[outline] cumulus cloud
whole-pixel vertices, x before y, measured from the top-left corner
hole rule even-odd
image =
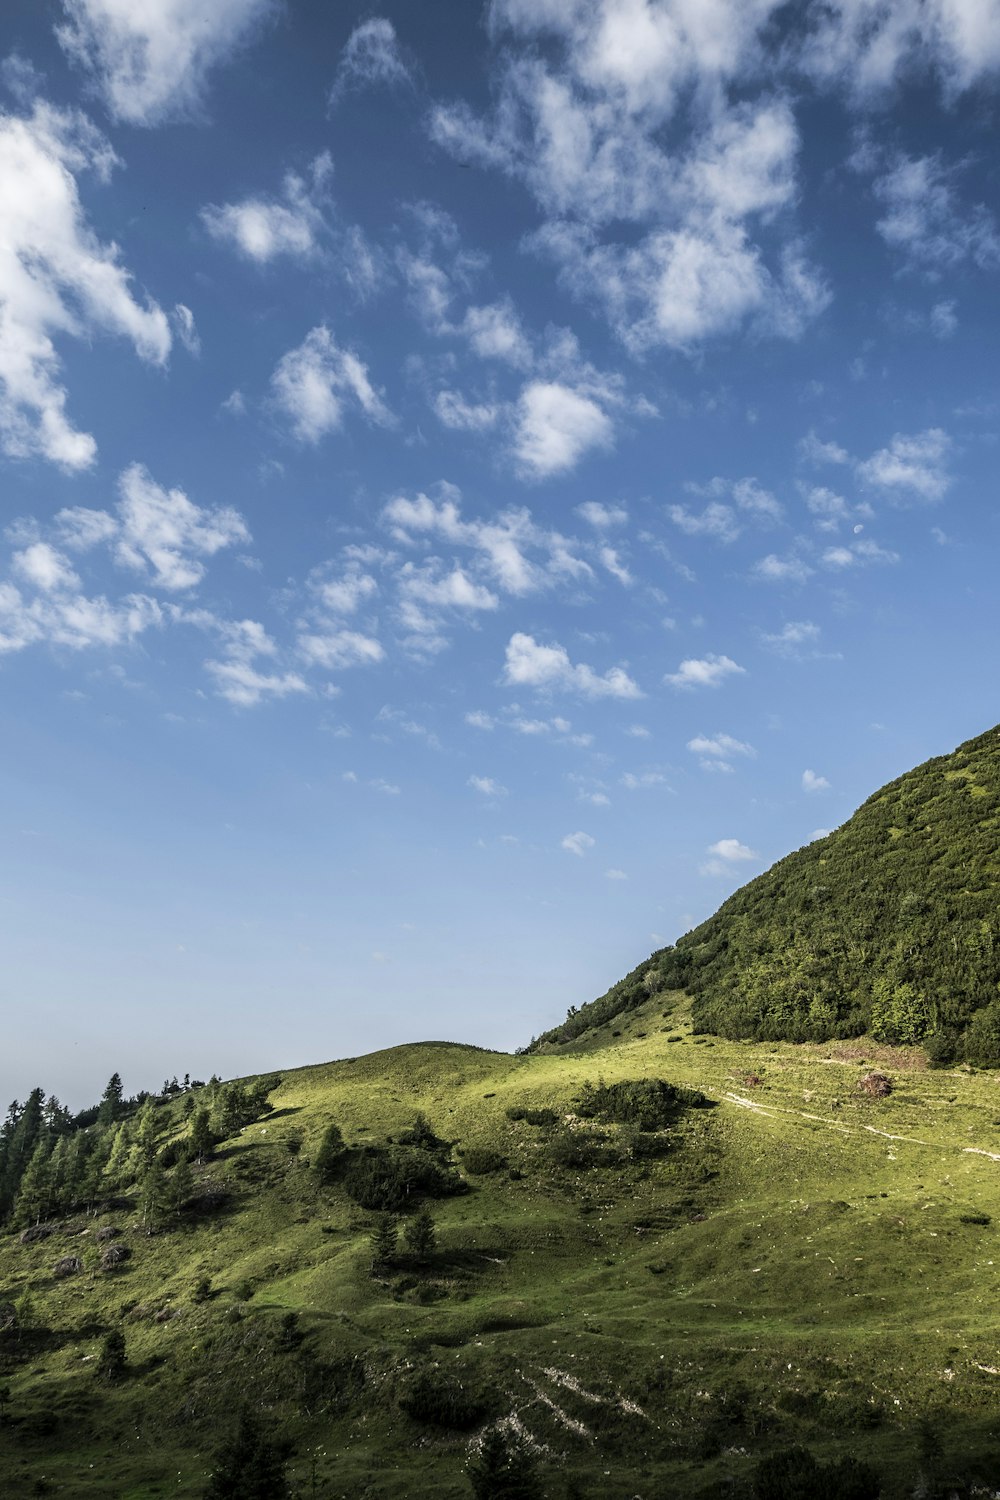
[[[342,51],[330,96],[330,104],[334,105],[350,92],[373,87],[396,87],[411,84],[411,75],[401,53],[395,29],[390,21],[383,17],[374,17],[358,25],[352,32]]]
[[[476,791],[489,798],[498,798],[508,795],[508,789],[493,778],[473,775],[468,778],[467,784]]]
[[[594,847],[596,842],[594,838],[585,832],[579,831],[568,835],[561,840],[561,848],[577,856],[582,858],[588,850]]]
[[[994,217],[982,203],[967,209],[961,203],[953,184],[954,173],[945,166],[939,155],[911,158],[898,153],[884,173],[875,179],[874,190],[885,211],[875,226],[884,241],[910,264],[934,272],[952,269],[967,260],[981,269],[994,268],[1000,263],[1000,237]]]
[[[895,434],[887,447],[878,451],[856,468],[862,483],[882,491],[888,498],[901,503],[914,499],[930,503],[941,500],[952,483],[947,464],[952,446],[949,435],[941,428],[931,428],[913,435]]]
[[[38,643],[74,651],[96,648],[109,648],[130,643],[147,630],[164,624],[163,610],[156,600],[140,594],[131,594],[114,603],[103,596],[89,597],[70,585],[43,588],[34,597],[26,596],[12,584],[0,582],[0,655],[16,652]],[[41,571],[36,558],[35,577],[30,563],[23,576],[38,588]]]
[[[871,539],[864,539],[847,544],[828,548],[823,552],[822,561],[825,566],[838,569],[882,563],[893,564],[899,562],[899,554],[889,549],[884,548]]]
[[[507,685],[559,690],[575,692],[586,698],[634,699],[643,696],[638,686],[621,667],[615,667],[600,675],[590,665],[572,663],[565,648],[558,644],[549,646],[539,643],[530,635],[518,632],[511,637],[506,649],[504,680]]]
[[[102,332],[127,337],[141,358],[154,365],[164,365],[172,347],[168,317],[155,302],[137,299],[115,244],[103,244],[87,224],[75,177],[89,170],[105,181],[118,160],[104,136],[79,112],[58,110],[38,99],[28,116],[0,115],[0,182],[2,189],[3,242],[0,246],[0,446],[13,457],[42,456],[69,471],[83,470],[94,462],[97,446],[92,436],[75,428],[66,415],[67,400],[54,338],[60,335],[87,339]]]
[[[628,511],[622,505],[607,505],[593,501],[587,501],[576,507],[577,514],[597,530],[601,531],[626,524],[628,520]]]
[[[838,87],[863,102],[885,94],[907,71],[919,66],[935,71],[947,95],[958,94],[1000,67],[1000,17],[993,6],[958,0],[848,0],[829,0],[822,6],[811,7],[808,13],[808,30],[801,44],[800,65],[818,81]]]
[[[527,478],[542,479],[572,469],[589,449],[610,447],[613,440],[613,424],[608,415],[594,399],[558,382],[548,381],[533,381],[524,388],[518,403],[513,449],[519,468]]]
[[[206,570],[202,558],[211,557],[224,548],[251,539],[243,518],[231,507],[208,509],[197,506],[179,489],[166,490],[155,482],[142,465],[132,464],[119,478],[118,528],[114,555],[121,564],[151,576],[156,585],[172,591],[189,589],[200,582]]]
[[[717,687],[727,678],[734,675],[744,675],[747,670],[725,655],[710,654],[704,658],[685,659],[680,664],[676,672],[667,675],[664,679],[666,683],[679,688],[708,687]]]
[[[303,260],[315,257],[329,231],[326,215],[326,190],[333,168],[329,153],[324,152],[310,165],[308,181],[292,170],[285,174],[281,198],[257,196],[219,206],[211,203],[201,210],[201,219],[212,238],[231,245],[247,259],[263,265],[281,256]]]
[[[760,581],[772,583],[791,583],[800,584],[805,583],[814,571],[802,558],[794,556],[781,557],[776,554],[769,554],[754,564],[751,574]]]
[[[328,327],[319,324],[309,332],[302,344],[285,354],[279,362],[272,377],[271,386],[275,405],[291,419],[294,433],[302,442],[314,444],[342,424],[345,400],[352,400],[370,421],[382,426],[390,425],[394,418],[369,380],[367,368],[355,353],[338,345]]]
[[[532,360],[531,348],[512,303],[507,299],[497,304],[469,307],[461,325],[461,330],[474,352],[482,358],[498,359],[517,368],[525,368]]]
[[[822,440],[814,431],[810,431],[799,443],[799,452],[806,461],[817,466],[827,464],[841,465],[849,462],[849,455],[845,449],[834,441]]]
[[[80,579],[65,556],[47,543],[37,542],[13,554],[12,563],[14,571],[42,592],[49,593],[69,589],[76,590],[80,588]]]
[[[469,402],[458,392],[446,389],[441,391],[435,396],[433,404],[435,412],[442,425],[453,430],[476,432],[483,432],[495,427],[501,415],[501,407],[495,403],[485,402]]]
[[[687,749],[699,757],[699,763],[704,770],[728,773],[733,771],[732,760],[737,757],[756,757],[756,751],[752,745],[720,732],[712,736],[698,735],[687,742]]]
[[[57,37],[70,58],[88,70],[112,118],[131,125],[150,126],[199,114],[207,77],[277,11],[274,0],[213,0],[209,6],[201,0],[156,0],[156,4],[138,4],[133,0],[62,0],[68,21],[56,29]]]
[[[723,838],[708,847],[707,853],[711,857],[700,865],[699,871],[702,875],[713,876],[730,876],[736,866],[742,863],[756,861],[758,854],[736,838]]]
[[[298,638],[298,649],[303,659],[313,665],[329,670],[341,670],[357,666],[375,665],[385,659],[385,650],[377,639],[358,632],[344,629],[338,629],[325,632],[303,633]]]
[[[828,779],[810,769],[805,769],[802,774],[802,789],[808,793],[814,793],[829,790],[831,785]]]

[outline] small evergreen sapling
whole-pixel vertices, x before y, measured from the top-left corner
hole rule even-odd
[[[433,1219],[426,1207],[408,1220],[404,1228],[404,1239],[408,1250],[420,1261],[426,1261],[436,1248],[436,1231]]]

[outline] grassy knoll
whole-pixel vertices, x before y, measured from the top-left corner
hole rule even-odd
[[[470,1442],[489,1424],[512,1418],[539,1452],[545,1495],[609,1497],[753,1494],[751,1477],[762,1455],[801,1442],[823,1460],[853,1452],[878,1466],[886,1496],[912,1495],[917,1480],[1000,1479],[1000,1332],[996,1310],[1000,1241],[1000,1089],[994,1073],[925,1069],[921,1051],[862,1042],[805,1044],[744,1042],[694,1036],[683,996],[661,993],[614,1022],[530,1055],[510,1056],[437,1042],[289,1072],[273,1096],[274,1112],[223,1145],[194,1175],[229,1195],[207,1215],[164,1214],[160,1231],[147,1236],[136,1204],[58,1222],[49,1238],[24,1245],[16,1233],[0,1238],[0,1305],[29,1296],[35,1317],[0,1335],[0,1468],[3,1496],[140,1497],[201,1494],[218,1444],[242,1401],[296,1445],[290,1472],[301,1496],[458,1499],[472,1495],[464,1473]],[[350,1199],[341,1180],[318,1184],[312,1162],[328,1124],[339,1124],[352,1156],[402,1134],[422,1112],[461,1172],[464,1155],[495,1170],[464,1174],[470,1191],[429,1201],[438,1243],[421,1261],[404,1250],[372,1269],[371,1234],[380,1217]],[[655,1077],[705,1092],[715,1107],[682,1109],[663,1131],[638,1138],[628,1126],[577,1118],[583,1085]],[[109,1384],[96,1371],[107,1332],[124,1332],[129,1373]],[[116,1269],[98,1270],[100,1226],[113,1225],[130,1254]],[[889,1098],[869,1099],[856,1085],[873,1065],[894,1081]],[[55,1279],[53,1265],[69,1253],[83,1259],[82,1272]],[[509,1118],[507,1111],[554,1110],[555,1124]],[[183,1130],[180,1101],[161,1107],[172,1132]]]

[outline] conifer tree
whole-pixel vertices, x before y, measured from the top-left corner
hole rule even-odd
[[[143,1224],[149,1227],[156,1227],[165,1208],[169,1206],[169,1195],[165,1172],[159,1160],[154,1158],[146,1168],[140,1181],[139,1198]]]
[[[170,1209],[176,1216],[180,1216],[184,1205],[194,1195],[195,1181],[191,1166],[187,1158],[182,1157],[171,1174],[167,1187],[167,1198]]]
[[[316,1174],[321,1181],[328,1182],[333,1178],[345,1155],[346,1147],[340,1127],[332,1122],[325,1131],[313,1165]]]
[[[522,1442],[514,1435],[509,1436],[493,1427],[483,1435],[478,1451],[469,1462],[467,1473],[475,1500],[542,1500],[542,1491],[534,1458]]]
[[[110,1079],[102,1096],[98,1112],[97,1123],[102,1126],[106,1126],[116,1123],[122,1118],[124,1111],[123,1084],[119,1074],[115,1072]]]
[[[135,1121],[134,1136],[141,1170],[149,1166],[156,1154],[158,1139],[161,1132],[161,1125],[153,1099],[150,1095],[145,1100]]]
[[[420,1261],[424,1261],[432,1254],[436,1247],[436,1231],[433,1219],[429,1211],[425,1207],[406,1222],[404,1229],[404,1240],[409,1251]]]
[[[259,1421],[247,1410],[243,1410],[236,1432],[219,1452],[209,1484],[204,1493],[204,1500],[288,1500],[290,1492],[286,1476],[286,1469],[291,1446],[288,1442],[267,1435]]]
[[[111,1146],[104,1170],[104,1177],[109,1187],[116,1189],[124,1185],[129,1176],[129,1163],[132,1147],[132,1130],[129,1121],[122,1121],[114,1132]]]
[[[19,1224],[38,1223],[50,1211],[52,1196],[52,1177],[50,1167],[51,1146],[43,1137],[38,1142],[18,1186],[16,1201],[16,1217]]]
[[[373,1267],[381,1266],[392,1260],[397,1250],[397,1237],[398,1233],[396,1220],[392,1215],[386,1214],[380,1218],[371,1236]]]
[[[99,1377],[109,1383],[118,1383],[124,1378],[128,1368],[126,1347],[124,1335],[120,1330],[113,1330],[107,1334],[103,1343],[96,1371]]]

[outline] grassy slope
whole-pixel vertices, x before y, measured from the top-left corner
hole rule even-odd
[[[541,1043],[570,1039],[641,1002],[650,988],[686,988],[694,997],[694,1017],[699,1030],[737,1037],[806,1039],[855,1035],[870,1028],[887,1040],[914,1041],[943,1028],[962,1032],[977,1014],[967,1045],[970,1061],[1000,1063],[1000,935],[996,921],[1000,889],[1000,730],[992,729],[943,756],[934,758],[880,789],[840,828],[787,856],[734,894],[706,922],[648,960],[610,990],[540,1038]],[[986,1037],[977,1033],[992,1001]]]
[[[287,1074],[270,1119],[249,1128],[205,1171],[238,1190],[233,1210],[210,1222],[146,1239],[128,1213],[103,1216],[123,1226],[134,1255],[122,1272],[97,1273],[92,1221],[36,1246],[0,1239],[0,1301],[29,1287],[55,1339],[24,1343],[0,1380],[12,1386],[8,1422],[0,1427],[0,1465],[6,1498],[45,1492],[77,1497],[197,1496],[228,1414],[243,1395],[298,1441],[295,1471],[305,1494],[358,1497],[467,1496],[463,1467],[469,1437],[414,1423],[395,1403],[411,1369],[429,1361],[498,1392],[498,1412],[515,1412],[549,1456],[549,1494],[561,1496],[566,1475],[594,1496],[690,1494],[722,1476],[746,1477],[757,1454],[799,1439],[820,1453],[867,1453],[884,1468],[888,1494],[910,1493],[917,1462],[914,1423],[927,1412],[939,1422],[948,1463],[990,1451],[998,1414],[997,1225],[962,1222],[971,1215],[999,1217],[997,1161],[1000,1102],[994,1075],[923,1071],[912,1052],[891,1059],[897,1092],[878,1104],[857,1096],[860,1056],[838,1058],[842,1045],[755,1044],[694,1038],[681,996],[657,996],[624,1020],[550,1052],[512,1057],[441,1043],[405,1047]],[[336,1188],[315,1191],[306,1162],[328,1120],[338,1120],[348,1141],[378,1140],[405,1127],[419,1108],[448,1139],[500,1147],[524,1177],[479,1177],[473,1193],[433,1205],[441,1252],[430,1269],[373,1281],[365,1215]],[[567,1112],[582,1081],[656,1075],[705,1089],[719,1107],[686,1115],[673,1155],[643,1167],[558,1174],[544,1164],[543,1130],[505,1119],[508,1104],[552,1104]],[[278,1347],[281,1313],[299,1311],[308,1351],[338,1364],[326,1403],[309,1387],[307,1361]],[[134,1374],[119,1388],[101,1386],[92,1371],[104,1328],[123,1327]],[[86,1272],[61,1283],[50,1276],[57,1254],[82,1252]],[[230,1321],[237,1286],[248,1277],[256,1288],[239,1321]],[[197,1275],[210,1274],[217,1295],[197,1306],[189,1293]],[[364,1388],[352,1386],[351,1356],[365,1366]],[[52,1433],[37,1430],[41,1410],[57,1413]],[[295,1157],[285,1143],[300,1128],[306,1143]]]

